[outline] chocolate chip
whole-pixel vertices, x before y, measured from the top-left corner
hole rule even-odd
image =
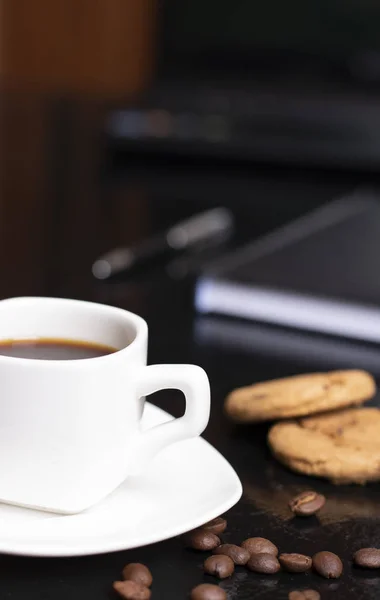
[[[213,554],[218,555],[225,555],[231,558],[236,565],[245,565],[248,561],[250,557],[250,554],[248,550],[239,546],[232,544],[223,544],[213,549]]]
[[[312,564],[312,558],[309,556],[296,553],[284,553],[279,556],[279,561],[282,567],[289,572],[297,573],[301,573],[307,571],[311,568]]]
[[[149,588],[152,584],[153,579],[150,570],[144,565],[140,563],[129,563],[123,568],[122,575],[124,580],[132,580],[145,586]]]
[[[356,565],[364,568],[375,569],[380,568],[380,549],[376,548],[362,548],[354,553],[353,559]]]
[[[310,589],[307,589],[303,590],[296,590],[289,593],[288,600],[320,600],[321,597],[318,591]]]
[[[212,533],[216,535],[218,535],[222,533],[226,530],[227,526],[227,520],[221,517],[217,517],[203,525],[201,528]]]
[[[247,565],[249,569],[255,572],[266,574],[272,574],[276,573],[281,569],[280,564],[276,557],[273,553],[258,553],[251,555]]]
[[[278,548],[269,540],[265,538],[259,537],[253,537],[247,539],[242,542],[241,546],[246,549],[247,549],[250,554],[255,554],[262,553],[273,554],[274,556],[278,556]]]
[[[314,491],[306,491],[299,494],[292,499],[289,503],[290,508],[295,515],[300,516],[308,516],[313,515],[321,509],[324,505],[326,500],[324,496]]]
[[[313,567],[317,573],[326,578],[339,578],[343,571],[343,565],[341,560],[336,554],[326,551],[322,551],[315,554],[312,559]]]
[[[115,581],[113,585],[114,590],[119,594],[119,596],[125,600],[149,600],[151,597],[151,593],[150,589],[143,585],[131,580],[126,581]]]
[[[235,567],[233,560],[229,557],[225,555],[214,555],[209,557],[208,557],[204,563],[204,571],[208,574],[213,575],[222,579],[229,577],[233,574]]]
[[[191,600],[227,600],[227,595],[225,591],[221,588],[215,585],[207,584],[201,584],[192,589],[190,596]]]
[[[208,531],[204,530],[200,528],[192,531],[185,535],[185,544],[190,548],[201,551],[208,551],[212,550],[221,544],[219,537],[212,533]]]

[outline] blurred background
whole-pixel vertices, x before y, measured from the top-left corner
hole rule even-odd
[[[110,117],[107,127],[111,136],[137,148],[139,142],[152,151],[162,150],[239,159],[262,159],[311,164],[367,167],[379,164],[377,93],[380,81],[380,45],[378,39],[380,8],[371,0],[291,1],[285,5],[278,0],[270,0],[265,5],[239,0],[232,7],[228,1],[168,0],[77,0],[36,0],[33,4],[25,0],[2,0],[2,79],[9,85],[26,85],[66,95],[83,93],[118,100],[122,109],[130,106],[130,110]]]
[[[311,210],[362,185],[377,186],[380,163],[380,5],[372,0],[321,0],[255,3],[249,0],[181,0],[1,0],[1,146],[2,180],[0,237],[4,294],[31,293],[70,294],[94,297],[94,279],[91,269],[95,259],[115,248],[141,244],[176,223],[205,210],[223,206],[231,212],[234,232],[222,251],[238,247]],[[178,279],[201,272],[209,259],[221,254],[216,249],[184,261],[161,265],[161,270]],[[123,292],[117,287],[96,289],[100,298]]]

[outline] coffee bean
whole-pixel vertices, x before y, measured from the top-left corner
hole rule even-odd
[[[281,568],[279,562],[274,554],[266,553],[260,553],[256,554],[252,554],[247,564],[249,569],[255,572],[266,574],[273,574],[278,572]]]
[[[296,573],[300,573],[305,572],[311,569],[312,563],[312,558],[309,556],[296,553],[284,553],[279,556],[279,561],[281,565],[286,571]]]
[[[214,555],[209,557],[208,557],[204,563],[204,570],[207,574],[214,575],[222,579],[229,577],[233,574],[235,567],[233,560],[229,557],[225,555]]]
[[[355,564],[358,566],[371,569],[375,569],[380,568],[380,549],[376,548],[362,548],[354,553],[353,559]]]
[[[265,553],[269,554],[273,554],[274,556],[278,556],[278,548],[269,540],[265,538],[257,537],[253,537],[247,539],[242,542],[241,546],[247,550],[251,554]]]
[[[152,584],[153,579],[150,571],[145,565],[138,563],[130,563],[125,566],[122,572],[123,580],[132,580],[145,586],[149,588]]]
[[[227,600],[227,595],[225,591],[221,588],[215,585],[207,584],[200,584],[192,590],[190,596],[191,600]]]
[[[288,599],[291,600],[320,600],[321,597],[318,591],[310,589],[306,589],[304,590],[296,590],[289,593]]]
[[[341,560],[336,554],[326,551],[322,551],[314,554],[312,561],[313,567],[317,573],[326,578],[339,578],[343,571],[343,565]]]
[[[216,535],[218,535],[222,533],[226,530],[227,526],[227,520],[221,517],[217,517],[203,525],[201,528],[212,533]]]
[[[185,537],[185,542],[188,547],[196,550],[203,551],[208,551],[212,550],[221,544],[219,537],[212,533],[202,529],[197,529],[188,533]]]
[[[241,547],[233,544],[222,544],[213,550],[213,554],[218,555],[225,555],[231,558],[235,565],[244,565],[248,562],[250,555],[247,549]]]
[[[151,593],[150,589],[143,585],[131,580],[126,581],[116,581],[112,584],[114,589],[122,599],[127,600],[149,600],[151,597]]]
[[[290,508],[295,515],[300,516],[309,516],[313,515],[318,511],[324,506],[326,500],[324,496],[314,491],[306,491],[299,494],[292,499],[289,503]]]

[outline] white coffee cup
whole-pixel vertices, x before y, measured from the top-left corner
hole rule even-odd
[[[208,378],[202,368],[194,365],[162,365],[146,366],[148,334],[147,324],[141,317],[119,308],[82,301],[54,298],[22,297],[0,300],[0,340],[37,338],[48,338],[78,340],[112,346],[119,351],[104,356],[74,360],[46,360],[19,358],[0,355],[0,502],[9,503],[62,513],[77,513],[97,503],[121,484],[129,474],[137,474],[164,446],[201,434],[209,421],[210,395]],[[185,394],[186,410],[184,416],[142,432],[141,425],[145,396],[165,388],[177,388]]]

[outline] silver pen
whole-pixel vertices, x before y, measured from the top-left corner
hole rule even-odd
[[[204,245],[213,244],[218,240],[223,241],[230,236],[233,229],[234,221],[232,213],[224,207],[220,207],[203,212],[176,224],[163,233],[154,236],[133,247],[122,247],[111,250],[96,260],[92,266],[92,272],[95,278],[104,280],[118,274],[131,272],[154,262],[166,260],[180,253],[195,249]]]

